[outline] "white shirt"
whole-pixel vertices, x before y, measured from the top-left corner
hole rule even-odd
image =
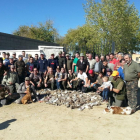
[[[110,90],[112,90],[112,86],[111,81],[107,81],[109,82],[103,82],[103,85],[102,83],[101,87],[106,88],[110,87]]]
[[[79,73],[78,72],[77,78],[79,78],[84,81],[86,80],[87,76],[85,72],[83,72],[82,75]]]

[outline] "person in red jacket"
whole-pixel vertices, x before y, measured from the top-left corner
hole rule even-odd
[[[120,60],[116,60],[114,57],[114,53],[111,53],[110,56],[110,62],[109,63],[115,64]]]

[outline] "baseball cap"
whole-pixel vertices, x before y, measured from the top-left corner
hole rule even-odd
[[[107,72],[111,72],[113,71],[109,68],[107,68],[106,70]]]
[[[82,53],[80,53],[80,56],[83,57],[85,55]]]
[[[88,74],[89,72],[89,74],[93,74],[93,70],[89,70]]]
[[[29,81],[30,79],[31,78],[27,77],[26,76],[25,81]]]
[[[41,51],[40,55],[44,55],[43,51],[42,53]]]
[[[69,54],[66,54],[66,57],[69,57]]]
[[[119,76],[119,72],[117,71],[113,71],[112,76]]]
[[[59,54],[62,54],[62,51],[60,51]]]
[[[15,52],[12,53],[13,55],[17,53]]]
[[[53,55],[54,57],[54,53],[51,53],[51,57]]]
[[[9,59],[13,59],[13,56],[9,56]]]
[[[20,57],[24,57],[21,55],[17,56]]]

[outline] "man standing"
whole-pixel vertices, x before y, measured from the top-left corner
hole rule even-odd
[[[6,53],[6,57],[3,62],[4,66],[5,65],[9,62],[9,58],[10,54],[8,53]]]
[[[77,67],[77,71],[79,71],[79,69],[86,73],[87,73],[89,68],[89,64],[87,59],[84,59],[84,56],[82,52],[80,55],[80,61],[79,59],[76,65]]]
[[[94,67],[95,62],[96,63],[95,59],[92,58],[92,54],[90,52],[88,56],[89,67],[90,71],[92,69],[93,71]]]
[[[54,59],[54,54],[52,52],[51,57],[51,59],[48,59],[48,67],[51,67],[53,69],[53,73],[54,75],[56,71],[56,67],[57,69],[59,67],[58,62],[58,61]]]
[[[13,52],[12,54],[14,62],[15,63],[18,59],[16,57],[16,52]]]
[[[60,71],[62,67],[63,68],[65,69],[66,67],[66,62],[65,57],[62,56],[62,51],[60,51],[59,53],[58,62]]]
[[[4,57],[2,57],[4,61],[6,57],[6,52],[3,52],[2,55]]]
[[[41,75],[42,78],[44,74],[47,70],[48,62],[46,58],[45,59],[43,52],[42,54],[41,52],[40,57],[38,61],[38,66],[37,67],[39,71],[39,72]]]
[[[10,70],[10,66],[13,65],[14,65],[14,63],[13,56],[10,56],[9,59],[9,63],[8,61],[5,65],[8,69],[9,70]]]
[[[105,73],[104,72],[104,67],[101,61],[100,60],[99,56],[95,56],[96,63],[95,63],[94,67],[94,71],[97,75],[98,74],[101,72]]]
[[[32,61],[34,61],[33,57],[30,57],[29,61],[30,62],[26,63],[27,73],[28,77],[31,73],[33,73],[34,66],[34,62]]]
[[[76,66],[79,59],[79,54],[78,51],[75,55],[75,56],[72,67],[72,74],[73,72],[77,74],[78,73],[77,68],[77,66]]]
[[[35,54],[34,65],[35,68],[37,68],[38,62],[38,54]]]
[[[137,99],[138,83],[138,75],[140,72],[140,65],[132,60],[132,56],[128,54],[126,54],[124,58],[125,58],[125,62],[128,63],[124,65],[124,69],[123,70],[125,79],[124,77],[124,79],[126,82],[127,96],[128,100],[128,104],[133,110],[134,113],[136,110],[137,103]]]
[[[28,59],[25,55],[25,51],[22,51],[23,60],[25,63],[25,65],[28,61]]]
[[[114,64],[110,63],[109,64],[107,60],[106,59],[103,63],[104,69],[104,74],[105,76],[108,68],[112,70],[113,72],[114,70]]]
[[[110,55],[110,62],[109,63],[115,64],[120,60],[116,60],[114,57],[114,54],[112,52]]]
[[[72,70],[72,66],[73,60],[72,60],[69,58],[69,54],[66,54],[66,66],[67,74],[69,70]]]
[[[23,82],[24,82],[25,76],[25,71],[26,73],[25,68],[25,62],[23,60],[23,56],[21,55],[20,54],[17,61],[16,61],[14,65],[15,65],[17,74],[18,74],[19,82],[19,84]]]
[[[119,76],[124,80],[124,74],[123,70],[125,63],[125,59],[121,59],[123,60],[120,60],[120,66],[117,71],[119,72]]]

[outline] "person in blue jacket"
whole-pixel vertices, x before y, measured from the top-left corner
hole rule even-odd
[[[48,59],[48,67],[51,67],[53,70],[54,75],[56,71],[56,68],[59,68],[59,65],[57,60],[55,59],[54,58],[54,54],[51,54],[51,59]]]
[[[40,57],[38,60],[37,68],[42,77],[43,77],[44,74],[47,70],[48,62],[46,58],[44,57],[44,53],[42,53],[41,52]]]
[[[124,77],[123,68],[125,64],[125,60],[124,59],[120,60],[120,62],[121,66],[119,67],[117,71],[119,72],[119,76],[124,80]]]

